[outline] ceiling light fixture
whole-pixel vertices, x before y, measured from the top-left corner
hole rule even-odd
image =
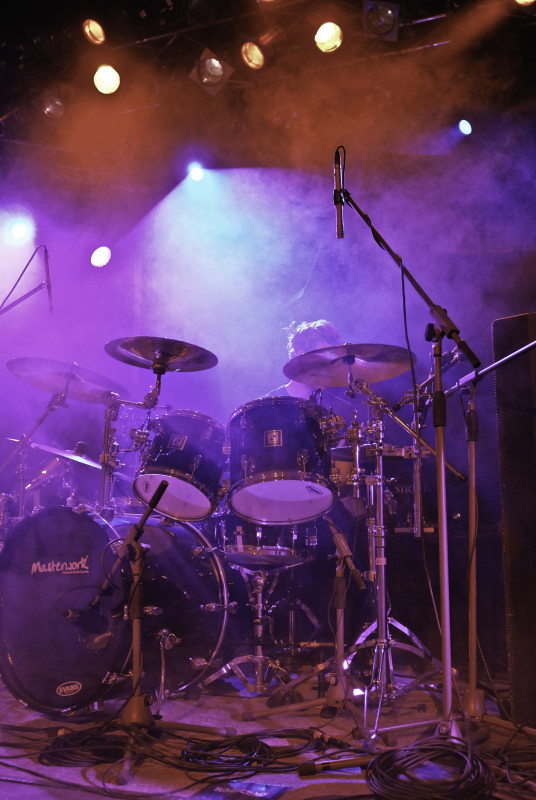
[[[214,96],[219,92],[234,70],[233,68],[208,48],[205,48],[196,64],[189,74],[189,78],[199,85],[203,87],[206,91]]]

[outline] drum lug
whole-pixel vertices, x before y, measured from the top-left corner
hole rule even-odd
[[[309,459],[309,452],[306,450],[301,450],[297,457],[297,469],[304,474],[307,472],[306,466]]]

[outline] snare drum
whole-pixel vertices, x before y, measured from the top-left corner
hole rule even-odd
[[[134,479],[133,492],[142,503],[148,503],[162,480],[166,480],[169,485],[156,508],[164,516],[183,521],[196,521],[208,518],[220,502],[224,462],[224,452],[225,428],[208,416],[194,411],[180,411],[162,415],[150,423],[150,437],[142,453],[142,464]]]
[[[240,407],[232,416],[228,424],[230,451],[230,506],[241,517],[250,521],[277,525],[311,521],[328,512],[336,500],[336,490],[330,478],[330,454],[324,440],[321,423],[326,411],[316,404],[294,397],[273,397],[250,402]]]
[[[287,525],[261,525],[239,518],[227,508],[223,513],[214,515],[209,522],[211,530],[211,538],[228,563],[256,570],[292,567],[305,562],[314,555],[317,542],[317,531],[315,522]]]

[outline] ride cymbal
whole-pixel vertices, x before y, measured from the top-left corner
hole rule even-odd
[[[6,365],[9,371],[18,378],[35,387],[55,394],[65,392],[66,397],[93,403],[107,403],[114,394],[123,397],[128,395],[124,387],[102,375],[83,368],[75,362],[66,363],[44,358],[32,357],[12,358]]]
[[[398,346],[374,344],[344,344],[315,350],[295,357],[283,367],[283,373],[290,379],[310,386],[333,387],[348,385],[349,370],[354,381],[358,379],[373,383],[397,376],[410,369],[411,363],[406,349]],[[412,353],[413,364],[417,357]]]
[[[218,362],[217,356],[199,346],[171,339],[139,336],[112,340],[105,345],[105,351],[114,358],[128,364],[152,370],[160,374],[171,371],[181,372],[200,371],[214,367]]]

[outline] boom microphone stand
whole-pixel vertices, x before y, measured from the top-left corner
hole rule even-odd
[[[405,266],[400,255],[396,254],[375,228],[367,214],[363,212],[342,184],[340,193],[334,200],[352,207],[369,228],[376,243],[389,254],[401,273],[403,280],[407,279],[427,305],[434,322],[434,361],[435,367],[433,401],[434,426],[436,430],[438,523],[441,601],[442,678],[443,682],[443,725],[440,732],[447,731],[451,736],[454,726],[452,708],[452,687],[451,676],[452,672],[450,618],[447,512],[446,504],[445,455],[446,399],[442,388],[441,373],[441,347],[443,338],[447,337],[455,342],[459,350],[477,370],[481,362],[468,345],[460,336],[460,330],[449,317],[445,309],[432,301]],[[339,150],[345,148],[337,148],[335,160],[340,162]]]

